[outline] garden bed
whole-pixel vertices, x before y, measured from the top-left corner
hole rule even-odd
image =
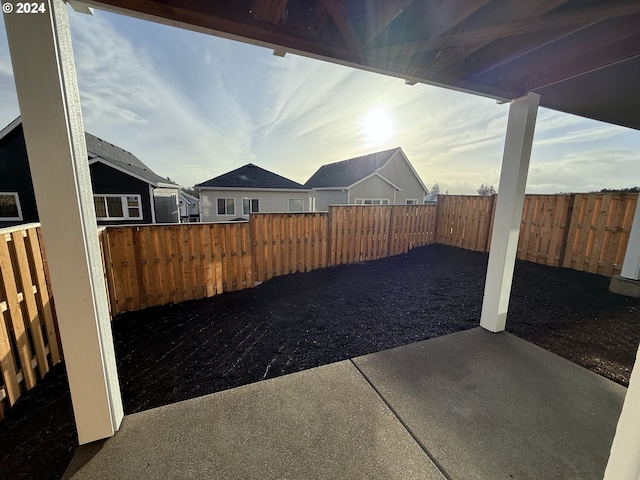
[[[348,265],[278,277],[254,288],[206,299],[123,314],[114,320],[113,326],[122,392],[127,414],[293,372],[478,326],[488,255],[440,245],[417,248],[404,255],[366,263]],[[581,272],[517,261],[506,330],[626,386],[640,339],[640,301],[608,293],[608,278]],[[36,388],[24,395],[0,424],[0,471],[9,478],[58,478],[73,455],[75,434],[64,367],[60,364]]]

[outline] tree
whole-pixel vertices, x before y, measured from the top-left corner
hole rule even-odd
[[[436,196],[440,194],[440,188],[438,183],[437,182],[433,184],[433,185],[430,192],[431,194]]]
[[[625,188],[613,189],[604,188],[600,190],[600,193],[636,193],[640,192],[640,187],[635,186],[637,187],[629,187]],[[598,193],[596,192],[590,192],[593,193]]]
[[[481,184],[477,191],[479,195],[484,196],[491,196],[495,194],[496,194],[496,192],[493,185],[489,185]]]

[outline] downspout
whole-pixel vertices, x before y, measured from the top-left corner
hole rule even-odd
[[[153,188],[151,184],[149,184],[149,189],[150,203],[151,211],[152,223],[156,225],[155,206],[153,192]]]

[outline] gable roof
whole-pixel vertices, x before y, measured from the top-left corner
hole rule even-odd
[[[314,188],[347,188],[373,174],[384,166],[402,148],[398,147],[393,149],[382,151],[321,166],[305,184],[305,187]]]
[[[178,186],[176,183],[168,179],[157,174],[131,153],[117,146],[103,140],[91,134],[85,132],[87,151],[90,163],[100,161],[132,175],[155,186]]]
[[[183,190],[181,189],[179,192],[179,196],[183,197],[186,202],[190,204],[195,204],[199,203],[200,199],[199,198],[187,193]]]
[[[125,173],[129,174],[156,187],[159,186],[172,186],[179,187],[176,183],[155,173],[139,159],[129,152],[115,145],[105,141],[89,133],[85,132],[85,136],[88,158],[90,164],[99,161]],[[0,139],[18,127],[21,127],[21,116],[17,118],[0,131]]]
[[[253,164],[248,164],[239,168],[196,185],[194,187],[203,188],[231,188],[254,189],[286,189],[290,190],[307,189],[306,187],[298,183],[257,166]]]

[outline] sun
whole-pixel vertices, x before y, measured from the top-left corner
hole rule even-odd
[[[382,144],[393,136],[395,132],[392,120],[387,110],[383,107],[378,107],[369,111],[368,111],[364,117],[361,125],[363,134],[368,143],[375,145]]]

